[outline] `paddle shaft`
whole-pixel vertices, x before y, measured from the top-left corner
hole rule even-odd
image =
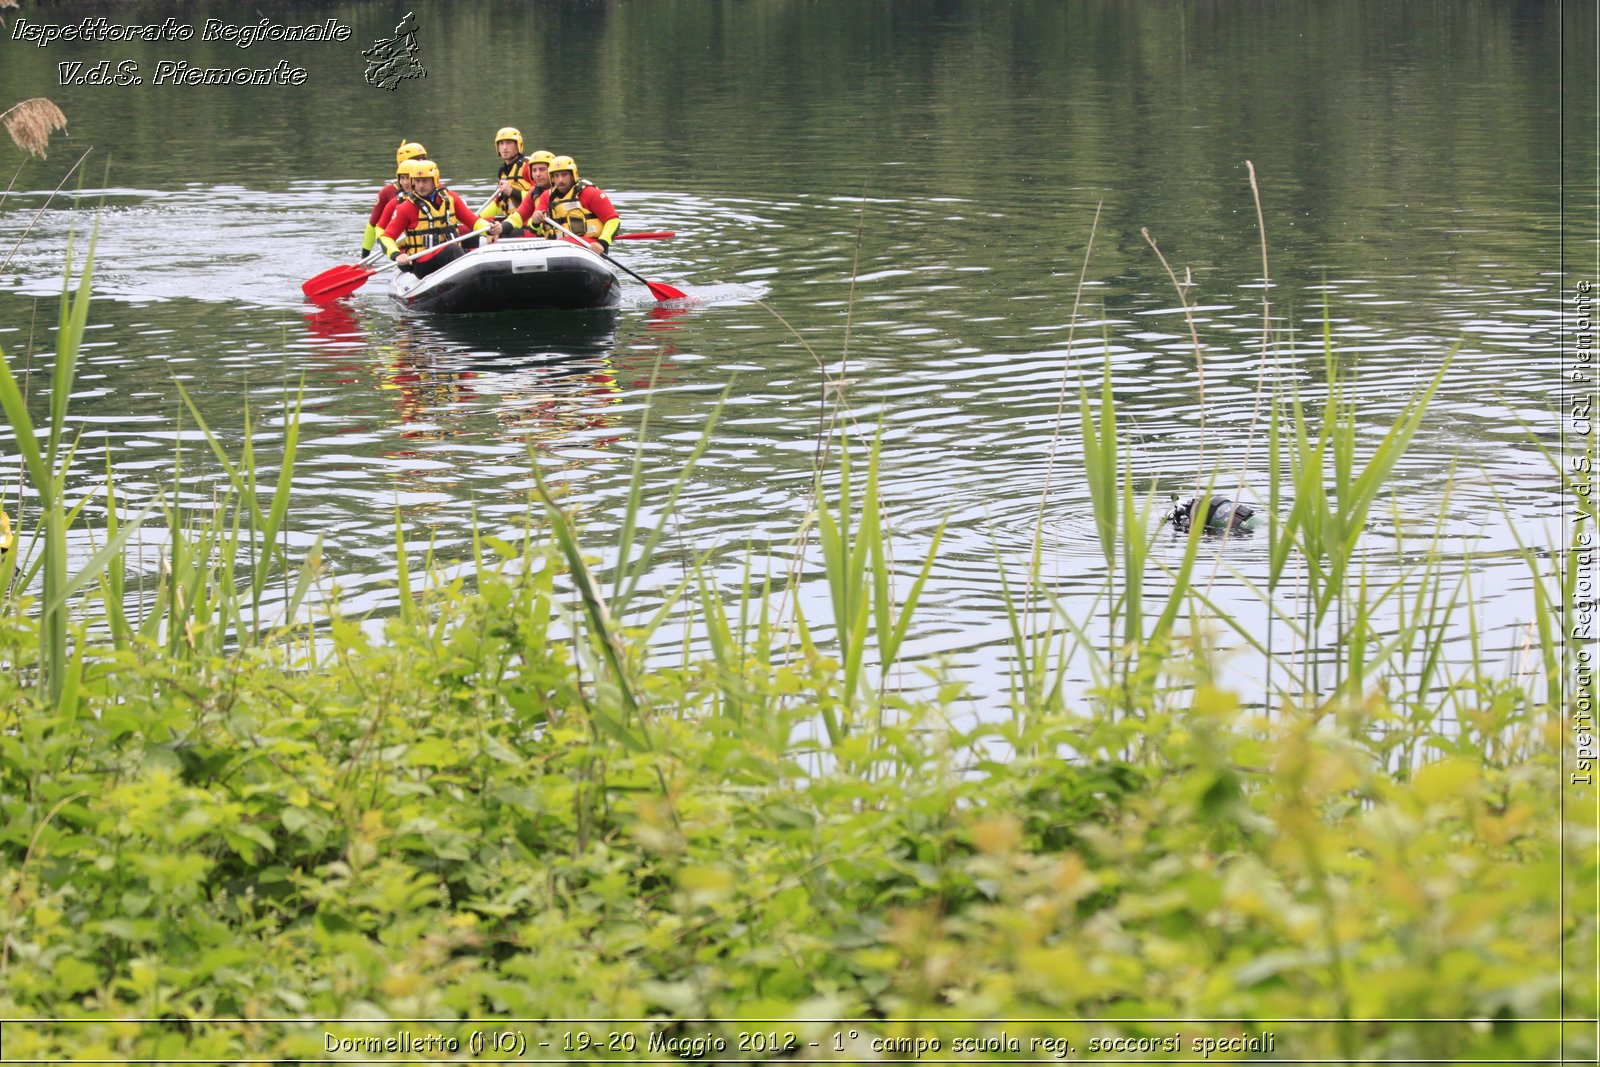
[[[647,232],[625,233],[617,234],[612,241],[625,240],[669,240],[676,236],[676,231],[645,231]],[[528,237],[510,238],[502,237],[497,240],[520,240],[549,239],[538,237]]]
[[[649,288],[654,296],[656,293],[656,289],[659,284],[651,281],[620,262],[612,258],[609,254],[601,253],[602,258]],[[668,297],[668,299],[676,299],[679,297]]]
[[[304,294],[314,302],[321,304],[343,298],[359,289],[373,276],[399,266],[397,262],[392,261],[380,267],[371,268],[361,265],[344,265],[333,268],[307,281],[302,287]],[[425,259],[441,248],[481,235],[482,231],[475,230],[441,243],[415,256],[414,260]]]
[[[445,247],[479,236],[486,236],[486,231],[480,230],[473,230],[440,243],[411,256],[411,262],[418,262],[431,256],[437,251]],[[391,261],[387,266],[378,268],[375,272],[399,266],[397,262]]]
[[[604,260],[646,286],[657,301],[677,300],[686,299],[687,295],[674,287],[649,280],[616,260],[604,252],[594,253]],[[550,227],[559,240],[566,241],[593,252],[588,241],[573,234],[557,222],[550,222]],[[549,222],[548,217],[543,222]]]
[[[387,255],[380,244],[359,260],[356,267],[364,267]],[[475,213],[480,216],[493,202],[498,194],[494,194]],[[440,245],[435,247],[444,247]]]
[[[474,230],[428,249],[413,256],[413,260],[424,258],[433,251],[483,233],[483,231]],[[388,255],[380,245],[356,265],[360,267],[364,267],[380,258]],[[374,271],[388,269],[387,267],[374,268]],[[392,262],[389,266],[395,266]]]

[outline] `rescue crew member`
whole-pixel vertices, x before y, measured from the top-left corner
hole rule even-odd
[[[529,237],[548,236],[545,226],[533,227],[524,225],[523,221],[533,215],[539,196],[550,188],[549,165],[556,157],[552,152],[540,149],[527,156],[527,168],[532,185],[514,212],[509,213],[503,222],[497,224],[495,235],[499,237]]]
[[[360,256],[364,258],[371,253],[378,235],[383,228],[386,211],[401,190],[399,186],[399,168],[410,159],[426,159],[427,153],[425,147],[419,143],[403,141],[396,152],[396,178],[382,186],[370,215],[363,239]]]
[[[620,218],[606,194],[591,182],[581,179],[575,160],[569,156],[558,156],[550,164],[551,188],[540,195],[529,222],[535,226],[547,221],[563,228],[582,239],[598,254],[605,255],[620,226]],[[523,218],[514,214],[511,221],[520,226]]]
[[[400,191],[388,201],[377,224],[378,232],[386,229],[399,205],[412,195],[415,170],[427,161],[419,159],[409,159],[398,165],[396,182]]]
[[[533,186],[533,179],[528,170],[528,157],[523,154],[523,139],[519,130],[512,127],[505,127],[496,132],[495,147],[502,161],[497,174],[497,193],[484,211],[484,217],[492,218],[509,214],[514,207]]]
[[[465,253],[460,244],[450,246],[420,262],[416,261],[417,255],[458,235],[489,228],[489,220],[481,219],[453,191],[442,188],[437,164],[431,161],[418,161],[412,177],[413,192],[397,206],[391,221],[378,237],[385,251],[403,269],[423,278]]]

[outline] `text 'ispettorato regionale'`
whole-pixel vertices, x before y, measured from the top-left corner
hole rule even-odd
[[[98,16],[65,23],[38,23],[21,17],[12,22],[10,40],[30,42],[42,48],[55,42],[103,43],[224,42],[246,50],[259,42],[347,42],[354,31],[335,17],[311,24],[283,24],[264,18],[252,23],[231,23],[208,17],[199,27],[169,17],[158,23],[120,23]],[[273,84],[296,85],[304,83],[307,71],[281,60],[271,68],[199,67],[182,60],[158,60],[151,84],[191,85],[196,84]],[[105,60],[94,63],[77,61],[58,64],[60,84],[142,84],[145,80],[135,60]]]

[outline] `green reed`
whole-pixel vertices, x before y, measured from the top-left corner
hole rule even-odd
[[[1459,621],[1480,641],[1470,583],[1450,575],[1440,547],[1450,488],[1424,545],[1377,578],[1360,541],[1448,366],[1448,357],[1370,450],[1330,344],[1327,401],[1276,395],[1269,420],[1268,611],[1304,653],[1277,655],[1195,577],[1227,544],[1194,525],[1170,564],[1105,374],[1078,389],[1078,437],[1105,582],[1081,601],[1065,602],[1030,569],[998,561],[1016,668],[1010,717],[962,717],[960,677],[906,655],[944,530],[933,531],[923,563],[899,575],[880,434],[840,434],[820,475],[810,573],[827,586],[828,627],[747,560],[736,582],[717,582],[705,552],[667,579],[660,558],[710,426],[659,501],[646,490],[643,427],[616,546],[588,556],[581,511],[550,487],[530,452],[536,485],[518,544],[474,527],[467,559],[410,561],[404,517],[395,511],[397,610],[376,639],[323,587],[320,543],[298,560],[286,549],[300,401],[286,398],[281,462],[271,474],[249,414],[233,449],[183,396],[206,448],[176,451],[172,482],[133,520],[108,462],[92,558],[69,574],[68,533],[90,527],[88,497],[69,504],[75,456],[66,410],[88,299],[88,270],[64,306],[46,432],[39,435],[9,367],[0,359],[0,401],[16,430],[31,493],[0,616],[0,928],[0,1016],[83,1019],[7,1038],[21,1056],[170,1059],[176,1019],[188,1057],[224,1061],[315,1056],[311,1024],[231,1025],[227,1018],[480,1017],[631,1015],[666,1029],[689,1017],[869,1018],[872,1034],[993,1033],[975,1018],[1072,1041],[1153,1032],[1142,1018],[1242,1019],[1190,1029],[1219,1036],[1273,1017],[1359,1021],[1301,1039],[1305,1058],[1523,1058],[1594,1053],[1585,1034],[1551,1036],[1539,1023],[1571,1007],[1549,977],[1564,952],[1574,1003],[1593,993],[1593,917],[1558,914],[1556,898],[1596,866],[1594,841],[1560,841],[1549,727],[1572,656],[1554,619],[1575,617],[1574,571],[1522,545],[1536,595],[1537,684],[1478,655],[1453,665],[1443,647]],[[1219,685],[1220,635],[1271,660],[1288,684],[1249,702]],[[156,512],[165,520],[159,574],[130,617],[129,538]],[[707,656],[662,654],[652,639],[671,620],[704,634]],[[1339,650],[1333,685],[1321,685],[1313,648],[1331,621]],[[180,491],[203,461],[220,473],[207,498]],[[1410,1022],[1467,1016],[1497,1020],[1479,1029]],[[928,669],[927,685],[896,687],[903,665]],[[1053,627],[1029,631],[1032,603],[1047,604]],[[1304,576],[1299,611],[1286,592],[1294,569]],[[264,594],[279,577],[287,586],[274,614]],[[1080,656],[1096,684],[1072,691]]]
[[[29,481],[36,493],[39,521],[29,548],[43,542],[36,557],[19,543],[8,579],[18,575],[25,584],[42,571],[42,599],[39,664],[52,705],[70,707],[76,699],[76,683],[82,672],[82,658],[70,655],[68,598],[79,588],[101,573],[133,527],[124,527],[75,577],[67,577],[66,533],[82,504],[69,511],[65,500],[67,477],[78,443],[65,443],[67,406],[83,333],[87,323],[94,242],[92,236],[76,293],[71,292],[72,248],[69,240],[66,273],[59,313],[58,334],[44,449],[39,448],[38,429],[30,415],[20,387],[0,352],[0,401],[13,428]]]
[[[1193,577],[1210,538],[1193,528],[1176,563],[1160,565],[1167,587],[1158,612],[1148,602],[1155,540],[1154,494],[1135,485],[1135,449],[1122,437],[1108,367],[1095,388],[1078,380],[1078,446],[1106,583],[1086,611],[1104,613],[1110,645],[1091,640],[1084,607],[1064,605],[1039,579],[1039,559],[1021,579],[1001,560],[1001,602],[1012,627],[1015,708],[1063,709],[1071,658],[1080,655],[1123,714],[1139,714],[1163,700],[1172,654],[1194,636],[1177,637],[1180,625],[1220,626],[1266,657],[1298,693],[1361,696],[1375,679],[1403,678],[1404,703],[1424,715],[1443,670],[1442,641],[1461,604],[1462,586],[1448,587],[1436,533],[1416,564],[1397,566],[1381,588],[1354,560],[1370,515],[1449,369],[1452,349],[1370,449],[1359,448],[1355,398],[1325,326],[1323,362],[1327,393],[1315,404],[1297,389],[1273,398],[1266,426],[1268,576],[1261,596],[1273,626],[1283,625],[1301,651],[1300,660],[1274,653],[1248,623],[1224,613]],[[67,486],[78,444],[67,433],[67,406],[89,305],[93,244],[74,291],[64,290],[47,422],[41,434],[8,364],[0,362],[0,402],[15,427],[36,514],[6,562],[9,588],[40,587],[40,677],[53,703],[71,702],[87,645],[70,600],[92,586],[112,648],[127,651],[139,640],[158,640],[168,656],[215,653],[261,641],[273,632],[262,599],[273,574],[286,580],[278,622],[292,629],[321,572],[320,543],[296,565],[282,541],[290,517],[300,398],[287,402],[276,474],[262,476],[251,412],[247,412],[236,459],[180,385],[184,409],[205,436],[206,452],[222,475],[207,502],[185,501],[176,490],[193,458],[176,449],[173,485],[130,520],[108,460],[103,480],[104,528],[93,533],[94,554],[74,576],[67,573],[67,531],[80,521],[89,496],[68,506]],[[655,525],[643,530],[645,422],[607,582],[596,577],[580,552],[578,527],[538,477],[544,516],[584,609],[581,625],[613,734],[634,747],[648,747],[642,662],[635,651],[689,598],[690,621],[705,629],[734,711],[749,703],[748,669],[764,671],[799,654],[814,665],[829,653],[796,601],[792,609],[799,645],[788,646],[767,585],[755,590],[746,571],[735,626],[697,560],[641,623],[640,606],[676,514],[677,500],[710,440],[714,417],[657,507]],[[813,517],[827,586],[839,685],[814,709],[831,746],[840,746],[865,713],[883,706],[936,562],[942,524],[902,598],[896,587],[892,527],[881,506],[881,437],[858,441],[842,430],[830,452],[837,457]],[[160,570],[129,619],[128,542],[153,509],[165,519]],[[1542,616],[1535,625],[1548,691],[1566,662],[1556,630]],[[419,610],[396,514],[397,587],[404,620]],[[1549,588],[1532,551],[1524,547],[1540,605],[1566,605],[1574,590]],[[1332,686],[1320,683],[1319,634],[1330,619],[1336,623]],[[1034,598],[1048,606],[1056,627],[1030,636],[1025,617]],[[1284,601],[1291,562],[1303,581],[1299,614]],[[1381,610],[1396,629],[1380,640],[1372,622]]]
[[[287,519],[298,425],[298,401],[286,422],[285,449],[271,503],[264,511],[257,497],[258,476],[248,411],[242,456],[232,461],[180,385],[178,389],[229,481],[207,506],[185,505],[178,488],[184,479],[184,450],[175,447],[172,482],[140,511],[127,520],[108,453],[103,486],[104,527],[97,531],[80,522],[93,492],[68,507],[69,482],[80,441],[68,441],[67,410],[89,309],[94,245],[93,237],[73,291],[70,241],[43,448],[25,396],[4,354],[0,352],[0,404],[13,428],[32,496],[29,510],[17,517],[31,532],[5,560],[4,588],[9,599],[39,582],[40,643],[37,664],[42,690],[57,709],[72,706],[82,677],[91,623],[102,627],[113,648],[126,653],[138,642],[158,641],[166,655],[181,656],[257,641],[267,628],[260,609],[265,584],[273,573],[290,570],[279,536]],[[141,616],[128,618],[128,544],[154,511],[164,516],[166,537],[154,589],[139,597]],[[312,550],[283,609],[282,622],[292,625],[316,572],[320,551]],[[68,531],[79,527],[95,550],[75,574],[68,576]],[[92,616],[72,600],[89,586],[97,590],[100,613]],[[250,573],[247,591],[235,585],[242,570]]]

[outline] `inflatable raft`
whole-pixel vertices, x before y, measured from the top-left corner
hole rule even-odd
[[[399,271],[390,284],[390,298],[407,309],[448,314],[517,310],[606,308],[616,306],[620,300],[620,284],[617,276],[603,257],[573,243],[540,239],[512,239],[481,246],[423,278]]]

